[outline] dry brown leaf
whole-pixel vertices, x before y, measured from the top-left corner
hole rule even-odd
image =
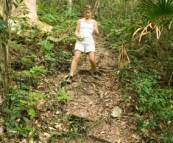
[[[142,27],[140,28],[138,28],[134,33],[132,36],[134,39],[134,37],[139,31],[143,29]]]
[[[172,29],[171,28],[173,21],[173,20],[172,20],[169,25],[168,29]]]
[[[121,139],[120,140],[119,138],[118,143],[121,143]]]
[[[148,34],[152,32],[142,32],[139,37],[139,42],[140,42],[143,36]]]
[[[159,41],[161,34],[161,27],[155,24],[151,23],[148,24],[148,25],[142,28],[142,27],[137,29],[132,36],[132,39],[134,39],[136,34],[137,35],[138,33],[140,34],[138,36],[135,37],[138,38],[140,39],[138,41],[140,42],[143,36],[144,36],[151,33],[155,30],[156,32],[156,37]],[[142,32],[139,31],[143,30],[142,31]]]
[[[136,139],[140,139],[139,135],[135,134],[133,134],[130,136]]]

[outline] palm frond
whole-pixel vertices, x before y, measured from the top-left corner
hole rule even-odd
[[[168,29],[169,28],[170,30],[173,22],[173,19],[172,21],[170,21]]]
[[[144,14],[142,15],[146,17],[146,18],[151,20],[152,19],[157,19],[155,18],[166,16],[173,15],[173,0],[158,0],[155,2],[152,0],[144,0],[142,3],[140,8],[142,13]]]
[[[132,40],[140,39],[138,41],[140,42],[145,35],[151,34],[155,31],[156,32],[156,36],[157,40],[159,40],[162,32],[163,28],[162,26],[159,26],[153,23],[149,23],[147,26],[138,28],[138,29],[133,33]]]

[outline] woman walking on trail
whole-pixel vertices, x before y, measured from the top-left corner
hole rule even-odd
[[[99,35],[99,33],[97,23],[94,19],[91,18],[92,14],[92,11],[91,6],[87,5],[84,10],[84,18],[78,20],[77,23],[75,33],[76,38],[77,36],[77,41],[76,41],[74,50],[75,50],[73,59],[72,61],[69,75],[66,76],[66,82],[70,84],[72,81],[73,75],[75,70],[76,70],[78,62],[79,62],[81,54],[84,52],[85,54],[86,52],[89,58],[89,61],[91,65],[93,75],[96,75],[96,71],[97,71],[96,67],[95,52],[95,42],[93,36],[93,34]]]

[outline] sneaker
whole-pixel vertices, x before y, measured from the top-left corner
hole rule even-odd
[[[94,71],[92,75],[94,78],[98,78],[98,74],[96,70],[95,73]]]
[[[98,78],[98,76],[97,71],[93,71],[91,68],[89,71],[94,78]]]
[[[73,77],[69,75],[68,74],[65,78],[66,82],[69,84],[73,83],[72,82],[72,79]]]

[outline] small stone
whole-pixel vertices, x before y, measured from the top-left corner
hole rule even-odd
[[[112,114],[111,112],[111,116],[115,118],[116,117],[121,117],[122,111],[122,109],[120,107],[116,106],[113,108]]]
[[[57,115],[61,113],[60,111],[57,111],[56,114]]]

